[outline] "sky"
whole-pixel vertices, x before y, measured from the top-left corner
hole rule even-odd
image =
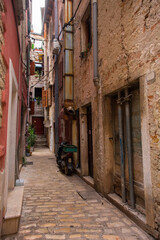
[[[33,32],[37,33],[41,33],[41,27],[42,29],[41,22],[41,13],[40,8],[45,6],[45,0],[32,0],[32,20],[33,28]]]

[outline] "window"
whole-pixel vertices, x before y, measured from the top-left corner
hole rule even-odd
[[[35,66],[35,73],[39,75],[42,75],[42,64],[36,63]]]
[[[42,88],[35,88],[35,98],[39,98],[37,97],[42,98]]]
[[[82,18],[81,23],[81,54],[86,53],[86,55],[89,51],[91,47],[92,43],[92,39],[91,22],[91,5],[90,2]]]

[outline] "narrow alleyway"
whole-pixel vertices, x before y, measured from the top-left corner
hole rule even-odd
[[[57,167],[55,159],[46,147],[45,149],[37,149],[30,158],[26,159],[29,164],[22,168],[21,175],[21,179],[24,179],[25,183],[24,200],[19,232],[16,236],[8,237],[5,239],[24,239],[28,240],[41,239],[74,239],[78,240],[93,239],[99,240],[103,239],[118,240],[142,240],[153,239],[147,235],[114,206],[101,197],[89,186],[76,175],[70,177],[62,174]]]

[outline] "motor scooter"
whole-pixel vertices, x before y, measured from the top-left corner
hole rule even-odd
[[[59,147],[58,149],[57,156],[57,163],[62,172],[63,172],[67,175],[71,175],[72,174],[74,169],[73,156],[73,152],[77,152],[77,147],[73,145],[68,144],[68,142],[62,142]]]

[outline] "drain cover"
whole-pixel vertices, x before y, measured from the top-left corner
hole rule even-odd
[[[94,191],[77,191],[77,194],[84,200],[94,200],[101,201],[101,198],[99,194]]]

